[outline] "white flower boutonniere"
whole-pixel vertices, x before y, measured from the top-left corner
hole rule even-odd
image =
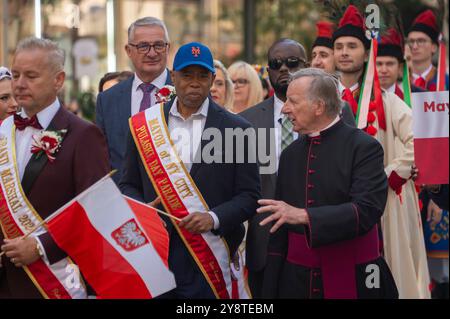
[[[62,142],[67,131],[66,128],[62,130],[54,131],[42,131],[38,134],[33,136],[33,141],[31,151],[33,154],[37,154],[36,157],[37,159],[44,154],[46,155],[50,163],[54,162],[56,153],[59,151]]]

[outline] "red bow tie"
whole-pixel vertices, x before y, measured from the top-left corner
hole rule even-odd
[[[33,127],[37,129],[43,129],[38,120],[37,116],[35,115],[31,118],[23,118],[19,115],[18,114],[14,114],[14,123],[17,129],[21,131],[25,129],[25,128],[29,126]]]

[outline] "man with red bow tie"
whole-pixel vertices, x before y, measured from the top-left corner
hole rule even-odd
[[[408,33],[407,44],[409,46],[411,54],[412,84],[426,91],[437,91],[437,68],[432,63],[433,56],[438,51],[439,39],[439,30],[435,14],[432,10],[426,10],[415,19]],[[445,80],[445,87],[447,91],[449,87],[449,77],[446,73]]]
[[[74,268],[73,262],[57,246],[43,226],[39,226],[41,221],[107,174],[110,170],[106,142],[100,130],[94,125],[84,121],[69,112],[62,107],[57,97],[64,84],[64,52],[53,42],[45,39],[29,38],[19,42],[13,61],[12,70],[12,84],[14,96],[23,112],[7,119],[0,126],[0,240],[1,251],[0,286],[0,298],[87,298],[87,292]]]
[[[411,178],[410,168],[414,161],[414,153],[411,110],[399,97],[394,94],[384,91],[382,95],[382,105],[371,102],[368,114],[366,132],[376,138],[383,145],[385,172],[388,177],[389,189],[387,202],[381,222],[384,252],[386,260],[393,273],[399,292],[400,298],[430,298],[428,289],[429,279],[423,236],[421,229],[418,201]],[[368,58],[370,42],[366,37],[364,18],[357,8],[350,4],[340,21],[339,26],[333,35],[335,63],[337,67],[341,72],[341,97],[351,104],[356,115],[358,105],[360,84],[364,75],[364,65]]]

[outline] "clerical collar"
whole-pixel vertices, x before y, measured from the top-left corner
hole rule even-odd
[[[328,126],[321,130],[320,131],[309,134],[307,135],[310,137],[316,137],[321,135],[321,132],[325,131],[332,127],[333,126],[337,123],[339,122],[340,118],[339,114]]]
[[[343,82],[339,81],[339,90],[341,97],[343,93],[343,91],[347,88],[341,83]],[[359,88],[359,84],[358,82],[356,83],[352,86],[350,88],[351,91],[353,92]]]
[[[431,63],[430,66],[420,75],[419,75],[415,73],[413,73],[413,79],[415,80],[420,77],[423,77],[421,78],[426,79],[429,74],[431,71],[433,67],[433,66]]]

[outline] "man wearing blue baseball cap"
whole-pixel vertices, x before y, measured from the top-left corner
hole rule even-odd
[[[252,127],[247,121],[237,115],[232,114],[213,102],[209,95],[215,76],[213,57],[209,48],[197,41],[182,46],[176,54],[171,74],[177,96],[160,107],[151,108],[132,117],[130,123],[131,134],[128,140],[128,149],[120,187],[123,193],[137,200],[154,205],[175,217],[182,222],[160,215],[167,225],[170,241],[168,264],[175,276],[177,288],[163,296],[169,298],[218,298],[245,297],[232,290],[233,285],[231,281],[230,257],[234,255],[243,239],[245,231],[242,224],[254,215],[260,195],[260,183],[256,161],[249,152],[251,140],[234,135],[225,144],[225,133],[237,129],[241,132]],[[178,155],[167,164],[167,156],[174,153]],[[155,162],[152,157],[159,157]],[[149,139],[143,142],[148,134]]]

